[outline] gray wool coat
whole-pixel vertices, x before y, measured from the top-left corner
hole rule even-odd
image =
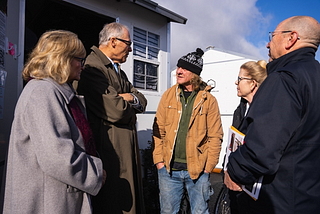
[[[69,84],[59,85],[50,78],[42,80],[31,80],[24,89],[18,101],[12,126],[8,152],[4,207],[3,214],[13,213],[16,214],[20,213],[41,214],[68,214],[91,213],[90,200],[88,195],[96,195],[102,186],[102,161],[98,158],[86,154],[83,139],[70,113],[67,105],[76,94]]]

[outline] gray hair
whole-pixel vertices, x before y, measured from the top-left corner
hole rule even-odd
[[[105,24],[102,30],[100,31],[99,36],[99,45],[103,45],[102,44],[106,45],[112,36],[113,37],[120,37],[124,34],[125,30],[124,32],[125,29],[129,31],[128,27],[124,25],[119,23],[113,22],[114,23]]]

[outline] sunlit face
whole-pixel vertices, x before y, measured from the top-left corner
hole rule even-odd
[[[255,88],[255,84],[254,80],[250,80],[252,77],[248,75],[246,70],[242,69],[240,69],[239,76],[241,78],[246,78],[248,79],[243,79],[238,82],[238,79],[235,83],[237,86],[237,96],[249,100],[247,99],[251,96],[253,96],[253,89]]]
[[[281,47],[282,35],[276,34],[272,39],[267,45],[267,47],[269,50],[269,55],[268,53],[269,58],[269,62],[280,57],[281,56],[280,47]]]
[[[176,73],[177,83],[186,87],[187,86],[191,86],[190,80],[192,79],[193,75],[194,74],[190,71],[186,69],[179,67],[178,67],[176,71]]]
[[[285,54],[286,54],[285,41],[290,34],[288,33],[282,33],[282,31],[287,31],[287,29],[283,28],[282,29],[283,23],[280,23],[273,33],[272,40],[268,43],[266,47],[269,49],[269,62],[278,58]]]
[[[68,78],[68,82],[73,82],[71,81],[78,80],[79,82],[80,78],[81,72],[83,68],[81,64],[81,59],[79,58],[72,58],[70,65],[71,66],[70,71],[69,77]]]
[[[125,42],[115,39],[116,44],[113,55],[113,59],[112,60],[116,63],[124,63],[126,60],[130,52],[132,51],[131,46],[127,45]],[[130,41],[131,41],[130,36],[130,35],[127,29],[124,29],[124,34],[120,37],[119,38],[123,40]]]

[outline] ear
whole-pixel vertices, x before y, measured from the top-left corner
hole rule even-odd
[[[251,92],[252,91],[256,90],[254,89],[257,88],[257,82],[254,80],[253,79],[250,85]]]
[[[298,33],[294,31],[292,32],[291,32],[287,39],[285,43],[285,48],[288,49],[289,49],[294,46],[296,42],[300,39]]]
[[[116,45],[116,41],[115,37],[111,37],[109,42],[110,42],[111,45],[114,49]]]

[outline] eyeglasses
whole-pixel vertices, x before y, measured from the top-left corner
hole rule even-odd
[[[240,84],[238,83],[242,80],[255,80],[251,78],[241,77],[238,76],[237,83]]]
[[[79,60],[81,64],[81,67],[83,67],[85,63],[86,59],[87,58],[74,57],[74,58]]]
[[[124,42],[127,46],[131,46],[132,42],[133,41],[129,41],[118,38],[115,38],[118,40]]]
[[[270,42],[275,35],[274,34],[275,32],[284,33],[289,33],[294,31],[272,31],[274,32],[269,32],[269,40]]]

